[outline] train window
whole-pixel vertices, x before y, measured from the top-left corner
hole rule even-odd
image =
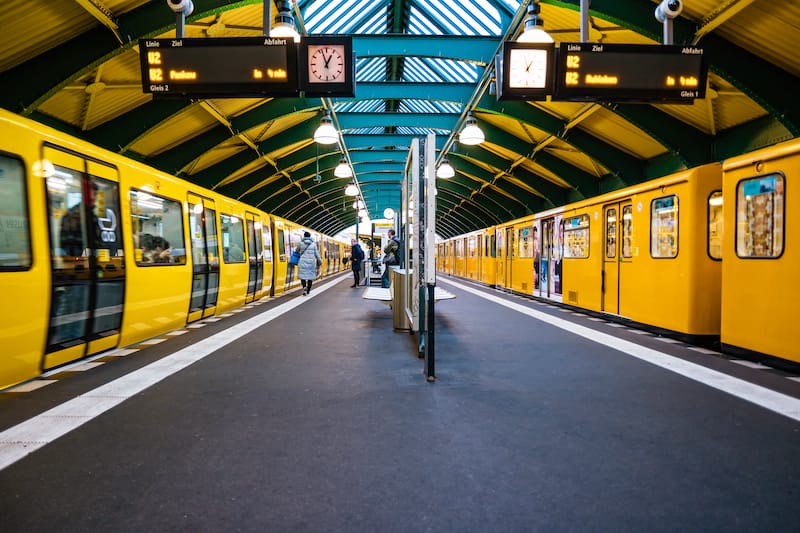
[[[677,194],[653,200],[651,204],[651,244],[650,242],[651,256],[654,258],[673,258],[677,256],[678,250],[678,201]]]
[[[717,260],[721,260],[722,256],[723,210],[723,196],[721,191],[715,191],[710,196],[708,200],[708,235],[707,239],[708,253],[711,258]]]
[[[262,234],[263,246],[262,255],[264,261],[273,261],[272,252],[272,244],[271,229],[266,226],[262,226]]]
[[[220,231],[222,239],[223,251],[223,261],[226,263],[245,263],[244,227],[243,221],[240,217],[220,213]]]
[[[280,229],[277,234],[278,238],[278,252],[281,261],[286,261],[286,252],[285,231]]]
[[[519,258],[529,258],[533,257],[534,248],[533,237],[533,231],[532,227],[524,227],[519,230],[517,236],[518,247],[517,254]]]
[[[587,258],[589,254],[589,216],[585,214],[568,218],[563,221],[564,243],[563,257],[568,258]]]
[[[141,266],[185,264],[187,260],[183,227],[182,207],[180,202],[155,195],[151,193],[132,189],[130,193],[131,213],[131,220],[134,248],[134,255],[136,263]]]
[[[32,262],[28,212],[27,214],[24,168],[21,161],[4,155],[0,155],[0,270],[18,270],[30,268]]]
[[[625,258],[630,258],[633,256],[632,237],[632,223],[633,219],[632,210],[632,205],[625,205],[622,209],[622,246],[621,255]]]
[[[762,258],[779,257],[783,251],[785,177],[781,174],[776,173],[744,180],[737,184],[736,207],[736,255],[743,258]]]
[[[469,258],[473,258],[475,257],[476,245],[476,238],[471,236],[468,240],[468,256]]]
[[[606,211],[606,232],[605,247],[606,251],[605,253],[607,258],[612,258],[616,257],[617,245],[616,241],[617,235],[617,212],[616,208],[608,208]]]
[[[489,245],[487,247],[492,258],[496,258],[497,256],[497,248],[496,235],[492,235],[489,237],[490,241]]]

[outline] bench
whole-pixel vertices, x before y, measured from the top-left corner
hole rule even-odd
[[[373,287],[366,287],[362,294],[362,298],[366,299],[382,301],[389,303],[391,303],[392,299],[391,288]],[[456,298],[456,295],[446,290],[439,287],[434,287],[434,300],[437,301]]]

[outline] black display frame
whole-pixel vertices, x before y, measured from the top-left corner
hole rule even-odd
[[[510,101],[514,100],[533,101],[541,101],[546,100],[548,96],[553,94],[555,79],[556,48],[554,43],[532,43],[505,41],[501,53],[495,57],[495,66],[497,85],[497,99]],[[529,87],[510,87],[510,59],[512,51],[521,49],[534,50],[542,50],[546,52],[547,61],[545,86],[541,88]]]
[[[707,61],[703,49],[698,47],[669,45],[578,43],[560,43],[557,55],[553,100],[568,101],[599,101],[625,103],[691,103],[696,99],[705,98],[708,72]],[[585,81],[587,76],[616,78],[620,81],[614,85],[588,85]],[[696,77],[697,86],[680,87],[681,75]],[[673,89],[657,81],[671,75],[675,80],[676,85]],[[566,79],[569,72],[574,74],[578,82],[574,85],[568,85]],[[577,57],[578,67],[574,66]]]
[[[355,67],[356,59],[353,49],[352,36],[328,35],[311,35],[302,37],[298,51],[299,88],[307,97],[355,97]],[[323,45],[344,45],[345,73],[345,82],[328,83],[310,82],[308,72],[309,66],[308,45],[318,46]]]
[[[297,65],[298,55],[298,45],[291,39],[268,37],[236,37],[224,38],[139,39],[140,61],[143,91],[157,98],[196,97],[200,98],[295,97],[299,94]],[[160,61],[165,62],[164,69],[172,68],[195,72],[201,79],[195,82],[190,80],[166,81],[152,80],[148,55],[152,52],[161,52]],[[252,81],[247,79],[247,70],[252,74],[254,69],[286,69],[286,79]],[[202,78],[209,78],[222,81],[205,82]]]

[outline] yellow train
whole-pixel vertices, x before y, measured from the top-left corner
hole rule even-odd
[[[800,350],[792,323],[800,308],[800,237],[786,229],[792,213],[800,213],[800,197],[786,196],[786,181],[800,175],[800,140],[793,140],[714,164],[702,166],[439,242],[437,268],[443,273],[470,279],[495,287],[579,308],[696,343],[719,343],[724,351],[778,365],[800,363]]]
[[[293,245],[301,239],[304,231],[311,231],[323,258],[321,276],[339,273],[347,244],[107,151],[8,112],[0,111],[0,293],[4,294],[0,314],[0,389],[25,381],[49,369],[117,347],[123,347],[267,296],[274,296],[300,285],[287,261]]]

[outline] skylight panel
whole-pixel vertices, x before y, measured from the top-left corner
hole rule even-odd
[[[387,59],[384,57],[377,57],[364,60],[357,60],[356,81],[366,82],[375,81],[386,81],[386,65]]]

